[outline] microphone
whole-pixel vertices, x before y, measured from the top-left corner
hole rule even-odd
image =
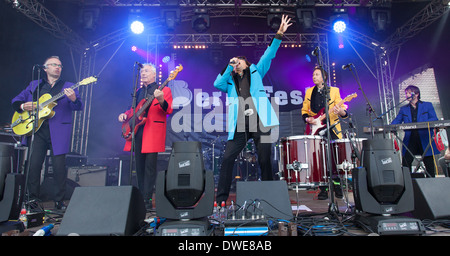
[[[345,70],[351,67],[352,66],[354,65],[351,63],[346,64],[348,65],[342,65],[342,69]]]
[[[319,133],[320,136],[324,136],[327,131],[326,127],[325,129],[321,130]],[[340,122],[336,122],[336,123],[330,126],[329,129],[330,130],[331,130]]]
[[[45,70],[46,68],[46,66],[44,65],[35,64],[34,67],[39,68]]]
[[[140,67],[138,68],[143,68],[143,64],[139,63],[140,62],[136,62],[134,63]]]
[[[412,92],[410,97],[409,97],[406,99],[414,98],[415,94],[416,93]]]
[[[312,52],[311,54],[314,56],[318,56],[320,50],[318,45],[316,48],[315,46],[315,48]]]

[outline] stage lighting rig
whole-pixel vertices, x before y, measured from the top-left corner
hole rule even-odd
[[[278,30],[281,24],[281,21],[283,12],[283,8],[269,8],[269,13],[267,17],[267,24],[270,29],[275,32]]]
[[[307,1],[299,2],[296,8],[296,14],[298,21],[299,27],[300,25],[303,30],[309,30],[313,28],[313,25],[316,21],[315,0],[305,0]]]
[[[391,9],[391,3],[382,3],[381,5],[375,6],[370,9],[372,21],[374,28],[376,32],[383,31],[385,31],[390,24],[391,22],[391,12],[390,7]]]
[[[194,9],[194,14],[192,18],[192,27],[195,31],[199,33],[203,33],[207,31],[210,27],[210,17],[208,13],[208,9],[204,8],[198,8]]]
[[[143,21],[142,14],[142,10],[140,9],[131,9],[128,17],[128,21],[130,29],[134,34],[142,34],[145,28]]]
[[[330,16],[330,23],[332,27],[333,30],[337,33],[342,33],[346,30],[348,22],[348,17],[347,10],[344,8],[335,8],[333,11],[333,15]]]
[[[177,25],[179,25],[181,21],[181,13],[179,0],[164,0],[162,1],[161,2],[161,18],[164,22],[166,26],[166,27],[169,31],[173,31]]]

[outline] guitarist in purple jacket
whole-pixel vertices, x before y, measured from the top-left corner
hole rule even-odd
[[[74,84],[61,80],[62,64],[58,56],[51,56],[45,60],[44,66],[44,70],[46,74],[42,79],[33,81],[18,95],[12,99],[12,106],[15,111],[19,113],[26,111],[32,111],[36,106],[37,97],[46,94],[54,96],[62,92],[66,95],[56,101],[57,105],[52,110],[56,113],[53,117],[44,120],[38,130],[35,131],[33,148],[30,160],[27,191],[31,201],[39,198],[41,170],[48,148],[51,152],[53,171],[53,175],[55,183],[55,208],[59,210],[65,210],[64,200],[67,175],[65,154],[69,153],[72,127],[72,111],[82,110],[82,103],[78,94],[78,90],[69,88]],[[24,139],[27,146],[31,136],[27,136]],[[39,82],[39,95],[37,90]]]

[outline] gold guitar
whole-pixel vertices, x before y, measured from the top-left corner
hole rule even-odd
[[[45,94],[40,97],[39,100],[40,103],[38,109],[39,110],[38,115],[39,118],[37,127],[35,129],[37,132],[45,119],[52,118],[55,114],[53,108],[57,105],[56,101],[62,97],[65,96],[64,92],[60,92],[60,93],[52,97],[49,93]],[[11,127],[14,133],[18,135],[31,135],[33,128],[33,124],[35,117],[31,115],[29,111],[24,111],[21,113],[15,112],[13,116],[12,121]],[[87,85],[93,83],[97,81],[97,77],[93,76],[86,78],[70,87],[71,89],[75,89],[83,85]]]

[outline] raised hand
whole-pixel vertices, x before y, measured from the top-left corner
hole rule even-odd
[[[291,21],[291,18],[288,17],[288,15],[282,15],[281,23],[277,33],[279,33],[284,34],[288,28],[289,27],[293,24],[289,22]]]

